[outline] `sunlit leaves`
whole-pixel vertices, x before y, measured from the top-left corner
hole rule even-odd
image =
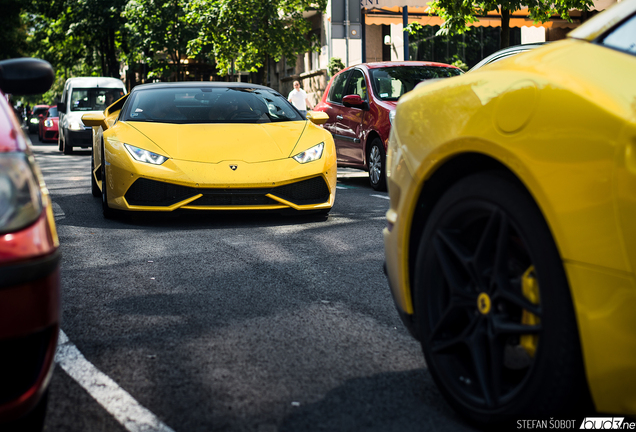
[[[188,44],[190,54],[207,54],[214,58],[219,73],[226,74],[239,70],[255,72],[264,65],[268,58],[278,62],[284,56],[293,64],[298,53],[319,49],[317,39],[309,37],[312,25],[302,16],[305,11],[317,10],[325,11],[327,0],[267,0],[263,1],[249,0],[192,0],[188,9],[188,21],[198,28],[198,35]]]

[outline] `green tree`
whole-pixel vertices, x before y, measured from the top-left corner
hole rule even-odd
[[[217,71],[221,74],[229,74],[237,70],[257,72],[271,59],[277,62],[284,57],[294,66],[298,53],[319,50],[319,41],[316,35],[309,36],[312,25],[303,17],[303,13],[312,10],[325,11],[328,0],[192,0],[188,13],[189,21],[199,29],[198,33],[189,44],[189,53],[196,55],[210,55],[216,63]]]
[[[31,52],[36,55],[49,61],[56,68],[71,72],[78,66],[83,71],[95,71],[104,76],[119,77],[119,54],[121,47],[124,22],[121,14],[127,0],[31,0],[23,7],[29,20]]]
[[[491,11],[499,11],[501,18],[501,48],[509,46],[510,24],[510,18],[512,13],[525,7],[529,8],[529,16],[535,23],[548,21],[552,15],[556,15],[571,22],[569,10],[573,9],[588,10],[593,4],[593,0],[485,0],[481,1],[465,0],[434,0],[431,4],[431,12],[439,15],[445,21],[440,30],[440,34],[460,34],[469,30],[468,24],[478,21],[477,15],[484,15]]]
[[[23,2],[19,0],[0,0],[0,42],[0,59],[6,59],[25,56],[27,51],[26,34],[26,28],[22,19]]]
[[[126,6],[123,16],[127,21],[126,27],[128,36],[127,43],[136,49],[128,50],[127,56],[130,62],[146,63],[149,69],[148,78],[172,79],[178,81],[183,80],[181,61],[186,54],[188,42],[196,36],[197,32],[193,26],[187,21],[186,8],[189,4],[189,0],[130,0]]]

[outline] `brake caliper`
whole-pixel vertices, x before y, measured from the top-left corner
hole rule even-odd
[[[521,278],[522,292],[525,297],[533,304],[539,304],[540,299],[539,290],[539,286],[535,271],[534,266],[530,266],[524,273]],[[520,337],[520,344],[532,358],[535,355],[538,343],[538,335],[527,334]],[[538,325],[540,322],[540,318],[524,309],[522,313],[521,323],[525,325]]]

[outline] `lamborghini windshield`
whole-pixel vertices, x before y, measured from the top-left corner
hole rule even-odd
[[[185,124],[198,123],[263,123],[305,120],[301,116],[285,98],[272,90],[257,88],[189,87],[175,87],[173,88],[153,88],[141,90],[132,93],[124,111],[123,120],[130,121],[153,122]]]
[[[372,83],[375,94],[382,100],[391,101],[397,101],[401,95],[412,90],[418,83],[430,79],[445,78],[459,75],[463,72],[460,69],[440,66],[397,66],[393,67],[378,68],[370,70]]]

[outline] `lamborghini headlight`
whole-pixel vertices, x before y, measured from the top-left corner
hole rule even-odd
[[[307,150],[297,154],[297,155],[293,156],[293,159],[302,164],[317,160],[321,158],[323,151],[324,147],[324,143],[321,143],[314,146]]]
[[[71,120],[69,123],[69,129],[75,131],[77,131],[84,130],[84,126],[82,122],[78,120]]]
[[[140,162],[148,163],[152,164],[159,165],[163,164],[168,158],[164,156],[127,144],[124,145],[134,159]]]
[[[0,233],[14,232],[34,222],[40,215],[42,211],[42,201],[39,183],[33,170],[32,161],[28,156],[22,153],[2,153],[0,157]]]

